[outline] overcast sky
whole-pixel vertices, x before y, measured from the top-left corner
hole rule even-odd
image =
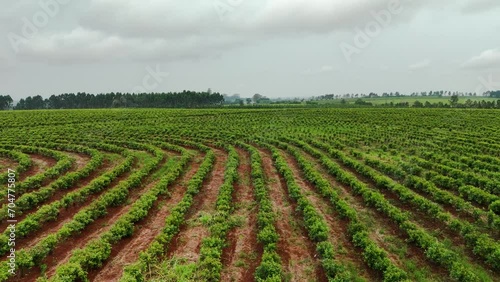
[[[470,91],[485,91],[492,88],[500,89],[500,0],[492,0],[236,0],[5,0],[0,11],[0,94],[9,94],[16,100],[31,95],[47,96],[68,92],[131,92],[145,89],[150,92],[211,89],[224,93],[248,96],[258,93],[271,97],[301,97],[335,93],[404,92],[437,90]]]

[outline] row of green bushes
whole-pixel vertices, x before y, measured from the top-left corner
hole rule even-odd
[[[16,225],[16,236],[20,238],[24,237],[37,230],[46,222],[56,220],[62,208],[68,208],[76,203],[84,202],[90,195],[101,191],[111,183],[115,178],[131,169],[134,162],[135,157],[126,151],[122,153],[128,157],[123,162],[112,170],[95,179],[86,186],[76,191],[71,192],[67,194],[61,199],[43,206],[35,212],[28,215]],[[7,244],[10,232],[7,228],[0,236],[0,254],[5,254],[9,249]]]
[[[435,152],[427,151],[420,151],[419,156],[425,159],[439,164],[445,166],[463,171],[472,172],[485,176],[493,180],[500,181],[500,166],[495,165],[490,163],[486,163],[478,161],[477,160],[472,162],[464,160],[464,158],[460,158],[459,161],[451,160],[450,156],[441,154]]]
[[[321,162],[329,172],[342,183],[351,187],[354,193],[362,196],[366,204],[375,208],[379,211],[385,214],[392,220],[409,236],[409,240],[414,242],[425,251],[426,256],[432,261],[445,267],[449,270],[451,278],[458,281],[479,281],[478,276],[472,271],[471,266],[462,261],[459,255],[448,248],[431,235],[424,229],[411,222],[409,214],[402,211],[393,205],[380,193],[373,190],[354,176],[343,169],[337,164],[324,155],[318,152]],[[314,140],[308,140],[314,145],[326,150],[331,154],[337,151],[323,143],[318,142]],[[307,151],[309,146],[308,144],[296,143]]]
[[[17,260],[16,262],[21,274],[26,270],[41,262],[46,256],[50,254],[55,247],[62,242],[68,239],[74,234],[80,232],[87,226],[100,217],[106,215],[108,207],[121,205],[127,200],[130,189],[138,187],[149,174],[162,160],[164,156],[163,151],[155,147],[136,143],[130,143],[129,146],[137,149],[141,148],[154,154],[154,157],[145,162],[141,168],[135,172],[127,179],[120,182],[113,188],[108,191],[79,212],[75,214],[72,220],[64,224],[62,228],[55,233],[47,236],[30,249],[22,249],[17,252]],[[44,214],[54,221],[59,212],[59,206],[54,206],[54,204],[44,206],[37,211],[37,215]],[[39,225],[30,218],[31,214],[22,222],[28,222],[24,225]],[[0,272],[7,273],[3,268],[8,265],[0,265]],[[0,281],[6,280],[8,275],[0,276]],[[103,179],[102,182],[112,182],[108,177],[107,181]],[[132,160],[126,164],[132,167]],[[58,201],[59,205],[64,205],[64,202]]]
[[[88,176],[102,165],[104,158],[103,154],[97,150],[77,145],[64,145],[64,150],[76,152],[88,155],[91,157],[90,161],[81,170],[69,172],[56,180],[47,186],[32,192],[23,194],[23,195],[16,199],[16,211],[18,216],[27,210],[34,208],[38,206],[50,198],[57,190],[70,188],[74,185],[81,179]],[[0,220],[5,219],[7,214],[7,206],[5,203],[0,209]]]
[[[318,190],[321,195],[330,201],[330,202],[341,217],[349,221],[348,230],[351,240],[355,246],[363,249],[363,258],[370,267],[381,272],[385,281],[403,281],[407,280],[407,274],[402,270],[392,263],[389,259],[388,253],[369,238],[369,234],[367,226],[361,222],[356,210],[348,203],[343,199],[339,195],[326,179],[319,172],[315,170],[313,166],[307,159],[303,157],[299,151],[292,147],[282,143],[279,144],[290,153],[297,161],[303,172],[307,180],[311,182]],[[323,161],[327,160],[325,156],[305,143],[293,140],[293,142],[315,157]]]
[[[53,166],[42,172],[32,176],[29,176],[21,182],[17,182],[16,187],[16,196],[18,197],[27,191],[34,190],[41,187],[44,182],[50,179],[54,179],[71,168],[76,160],[67,155],[58,151],[41,147],[29,146],[2,145],[2,147],[8,150],[17,150],[27,154],[39,154],[51,158],[56,159],[57,163]],[[7,189],[5,188],[0,190],[0,198],[4,199],[7,195]]]
[[[345,265],[336,259],[335,254],[335,247],[331,242],[329,235],[330,231],[324,218],[317,212],[315,208],[303,193],[295,181],[292,170],[288,166],[286,160],[281,156],[280,152],[273,147],[266,144],[263,145],[271,151],[278,172],[282,175],[286,183],[290,197],[298,204],[298,209],[303,215],[305,226],[308,231],[309,238],[316,244],[316,250],[320,257],[322,266],[326,274],[329,281],[350,281],[350,274]]]
[[[215,154],[211,149],[200,144],[188,141],[177,141],[180,143],[198,148],[206,153],[203,161],[196,173],[187,184],[187,191],[182,199],[171,211],[165,220],[165,224],[160,234],[154,240],[147,249],[141,252],[138,260],[134,263],[125,267],[123,275],[119,281],[146,281],[147,277],[147,273],[151,266],[158,264],[159,260],[165,256],[167,249],[175,235],[179,233],[181,225],[185,223],[185,217],[191,206],[194,200],[194,196],[198,193],[204,181],[208,176],[213,167],[215,160]]]
[[[21,152],[21,151],[10,149],[0,149],[0,157],[1,156],[7,158],[9,158],[17,162],[17,166],[15,167],[9,167],[9,168],[14,170],[15,171],[17,175],[19,175],[27,170],[32,166],[32,162],[30,158],[27,154]],[[7,170],[4,172],[0,173],[0,184],[4,184],[7,183],[8,177],[9,179],[8,174]],[[0,145],[0,148],[4,147]]]
[[[226,238],[228,232],[232,226],[230,216],[234,207],[232,203],[232,196],[234,188],[234,183],[238,178],[238,169],[239,159],[237,151],[231,146],[227,146],[228,158],[225,169],[224,178],[224,182],[220,188],[216,203],[216,213],[211,217],[209,230],[210,236],[203,239],[200,251],[200,259],[197,266],[199,270],[199,279],[213,282],[220,281],[220,274],[223,267],[221,260],[222,252],[227,245]]]
[[[484,225],[489,225],[496,229],[500,229],[500,218],[492,212],[488,212],[481,209],[477,208],[469,202],[447,191],[438,188],[431,182],[418,176],[409,173],[402,180],[405,186],[421,191],[429,195],[435,202],[453,206],[457,211],[473,217],[480,223]],[[388,175],[401,180],[399,167],[388,164],[367,155],[363,156],[365,164],[378,170],[383,172]]]
[[[387,189],[393,192],[404,202],[408,202],[418,209],[425,212],[433,218],[442,222],[447,226],[454,230],[463,237],[467,244],[472,248],[474,253],[484,259],[486,263],[497,269],[500,268],[500,245],[486,234],[478,231],[473,225],[468,222],[463,221],[454,217],[449,213],[443,210],[441,206],[414,192],[408,188],[397,183],[388,177],[379,173],[375,170],[359,162],[348,157],[340,151],[332,148],[324,143],[311,140],[312,144],[325,150],[333,157],[338,159],[345,165],[354,169],[362,175],[369,178],[375,183],[377,188],[382,188]],[[446,260],[445,263],[451,262],[450,260]]]
[[[254,275],[257,282],[276,282],[280,281],[284,278],[281,259],[277,252],[277,244],[279,240],[279,235],[275,227],[276,221],[276,216],[273,210],[273,206],[269,194],[269,190],[262,167],[262,159],[258,150],[252,146],[242,143],[236,143],[241,147],[250,153],[251,167],[251,177],[255,195],[258,205],[257,224],[259,230],[257,236],[258,242],[263,245],[263,252],[261,262],[257,268]]]
[[[470,172],[463,171],[459,169],[453,168],[437,163],[432,162],[418,157],[412,156],[409,161],[427,169],[431,169],[439,172],[444,175],[461,181],[465,185],[471,185],[485,190],[490,193],[500,196],[500,186],[498,181],[495,181],[485,176],[481,176]]]
[[[73,281],[88,281],[87,272],[93,269],[98,269],[110,255],[112,246],[124,238],[131,236],[134,231],[134,225],[147,216],[160,195],[167,194],[170,186],[184,171],[188,163],[193,155],[183,148],[164,143],[160,144],[160,146],[169,150],[180,152],[182,156],[178,162],[162,177],[156,185],[147,191],[136,201],[131,206],[128,212],[121,216],[110,228],[107,232],[103,233],[100,237],[89,242],[84,248],[74,250],[68,262],[61,265],[56,269],[56,273],[49,281],[62,281],[66,282]]]

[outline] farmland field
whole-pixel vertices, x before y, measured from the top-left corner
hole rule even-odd
[[[1,195],[1,254],[0,281],[500,281],[500,114],[494,110],[419,109],[293,109],[106,110],[1,111],[0,159]],[[12,251],[8,243],[15,233],[15,275],[9,275],[8,256]],[[16,189],[8,190],[8,168],[15,170]],[[15,231],[10,230],[9,214],[17,221]],[[8,201],[11,193],[15,194],[15,201]]]

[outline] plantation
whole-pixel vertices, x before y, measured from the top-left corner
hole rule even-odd
[[[134,109],[19,111],[0,112],[2,123],[0,142],[1,219],[0,248],[3,262],[0,266],[0,281],[394,281],[500,281],[500,116],[497,110],[477,109],[276,108],[258,109],[246,107],[240,109]],[[9,218],[17,220],[15,231],[15,275],[10,275],[7,255],[11,254]],[[15,206],[8,198],[9,168],[15,171]]]

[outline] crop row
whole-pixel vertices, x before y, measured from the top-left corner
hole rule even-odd
[[[401,281],[407,279],[407,274],[392,263],[389,259],[387,252],[381,248],[374,242],[370,239],[367,227],[359,219],[356,209],[352,208],[345,200],[341,198],[335,190],[330,184],[313,166],[306,158],[304,158],[298,150],[287,144],[282,142],[274,142],[280,147],[288,151],[295,159],[304,173],[305,178],[317,188],[319,193],[329,201],[341,217],[349,221],[348,230],[350,238],[354,245],[363,250],[363,258],[370,267],[382,273],[385,281]],[[314,154],[318,157],[319,153],[311,148],[309,152]]]
[[[9,158],[17,162],[19,164],[15,167],[11,167],[10,169],[13,169],[18,175],[21,173],[25,172],[32,164],[32,162],[28,155],[25,154],[19,151],[10,149],[0,149],[0,156],[4,157]],[[6,171],[7,172],[0,173],[0,183],[5,184],[8,178],[8,172]]]
[[[166,144],[161,145],[175,151],[181,152],[182,156],[178,162],[162,177],[156,185],[141,195],[139,199],[132,204],[130,210],[119,218],[110,228],[107,232],[102,233],[99,237],[89,242],[84,248],[74,250],[72,255],[67,263],[58,266],[55,276],[50,279],[50,281],[62,281],[66,282],[73,281],[88,281],[87,272],[93,269],[98,269],[111,254],[111,250],[112,246],[124,238],[132,236],[135,224],[146,217],[157,200],[159,196],[168,193],[168,189],[175,180],[182,174],[193,155],[182,148]]]
[[[230,220],[230,216],[234,207],[232,203],[233,186],[238,177],[238,173],[237,169],[239,164],[239,159],[237,151],[232,146],[227,146],[228,156],[228,160],[225,169],[224,178],[224,182],[219,189],[219,193],[216,202],[216,213],[211,217],[209,231],[211,232],[209,237],[203,239],[200,251],[200,260],[198,264],[199,272],[199,279],[203,281],[220,281],[220,274],[223,267],[221,260],[222,251],[226,245],[226,236],[232,225]]]
[[[408,235],[410,240],[414,242],[425,251],[426,256],[432,261],[446,267],[450,273],[450,277],[458,281],[479,281],[478,277],[466,263],[459,259],[459,255],[448,248],[425,230],[410,221],[409,214],[403,212],[399,209],[391,204],[382,194],[371,189],[351,174],[347,172],[334,162],[320,152],[314,149],[309,145],[300,141],[290,140],[295,144],[320,159],[322,163],[328,171],[331,174],[344,184],[352,188],[353,192],[362,196],[366,204],[375,208],[386,215],[397,224]]]
[[[269,190],[262,167],[262,159],[258,150],[252,146],[242,143],[238,143],[239,146],[245,149],[250,153],[251,167],[251,175],[252,183],[254,187],[255,195],[258,205],[257,224],[259,230],[257,236],[258,242],[263,245],[263,253],[260,264],[257,268],[255,274],[255,278],[257,282],[265,281],[267,282],[282,281],[283,273],[280,257],[277,252],[277,243],[279,240],[279,235],[276,230],[276,216],[273,210],[273,205],[270,199]]]
[[[369,178],[374,181],[378,188],[384,188],[389,190],[398,195],[400,200],[411,204],[420,210],[424,211],[435,219],[440,221],[459,233],[465,240],[467,244],[473,248],[473,252],[481,257],[494,268],[500,268],[500,245],[484,233],[477,231],[475,227],[471,224],[455,218],[445,211],[438,205],[431,201],[419,195],[406,187],[395,182],[388,177],[380,174],[373,169],[359,162],[348,157],[338,150],[336,150],[321,142],[312,141],[313,144],[326,150],[332,156],[339,159],[344,164],[354,169],[362,175]]]
[[[39,154],[48,157],[56,159],[57,161],[56,165],[40,173],[33,176],[28,177],[22,181],[17,183],[16,188],[16,195],[19,196],[27,191],[36,189],[41,187],[44,181],[50,179],[54,179],[72,167],[72,166],[75,161],[74,159],[69,157],[65,154],[55,150],[47,149],[42,147],[28,146],[12,146],[4,145],[1,147],[11,150],[19,150],[24,153],[31,154]],[[7,193],[6,189],[2,189],[0,192],[0,198],[4,199],[6,197]]]
[[[421,191],[431,196],[433,200],[439,203],[446,204],[453,206],[456,210],[474,217],[479,222],[488,221],[484,223],[492,225],[495,229],[500,229],[500,218],[492,212],[486,212],[481,209],[475,207],[469,202],[449,192],[437,188],[433,183],[415,175],[409,174],[402,180],[405,186]],[[384,172],[386,174],[400,179],[401,172],[399,168],[368,156],[364,156],[365,164]]]
[[[323,268],[325,271],[329,281],[350,281],[350,275],[345,265],[338,261],[335,256],[335,250],[337,246],[334,246],[331,242],[329,236],[330,231],[324,218],[319,214],[311,203],[303,194],[294,179],[293,173],[289,167],[285,159],[281,156],[280,152],[273,147],[266,144],[264,144],[272,153],[275,165],[278,171],[284,179],[290,196],[298,205],[298,209],[303,215],[305,226],[308,231],[309,238],[316,244],[316,250],[320,257]]]
[[[147,161],[143,164],[142,168],[135,172],[127,179],[120,182],[113,188],[108,191],[83,209],[76,213],[72,220],[66,223],[55,233],[47,236],[40,241],[34,246],[27,250],[23,249],[18,252],[18,256],[17,265],[21,271],[28,269],[39,263],[59,244],[82,230],[88,225],[93,222],[98,218],[104,216],[108,207],[120,205],[127,199],[130,189],[138,187],[143,179],[160,163],[163,158],[163,152],[157,148],[147,145],[133,144],[135,148],[142,148],[147,150],[154,154],[154,158]],[[41,224],[35,220],[40,220],[55,219],[59,212],[59,208],[65,204],[60,201],[41,207],[34,215],[30,215],[17,227],[25,232],[19,232],[20,236],[26,236],[26,232],[31,232],[39,228]],[[119,166],[124,170],[129,169],[132,165],[132,160]],[[0,277],[0,281],[4,281],[8,276],[6,269],[3,276]],[[73,200],[76,198],[67,198],[67,195],[64,199]],[[106,183],[104,179],[99,183]],[[99,184],[94,179],[93,183]],[[108,183],[108,184],[112,181],[108,178]],[[0,267],[7,267],[5,264]]]
[[[51,197],[58,189],[67,189],[73,186],[81,179],[88,176],[100,166],[102,165],[104,156],[97,150],[75,145],[64,146],[64,149],[86,154],[91,156],[91,160],[85,166],[85,167],[78,171],[69,172],[56,180],[46,187],[44,187],[35,191],[21,195],[16,201],[16,211],[18,216],[24,211],[31,209],[38,206]],[[6,215],[7,205],[4,204],[0,210],[0,220],[4,219]]]
[[[141,252],[138,260],[134,263],[125,267],[123,275],[119,281],[145,281],[149,269],[165,256],[167,247],[169,246],[173,237],[179,233],[181,225],[185,222],[185,217],[194,200],[194,196],[198,193],[204,181],[208,176],[213,167],[215,160],[215,155],[213,151],[207,147],[187,141],[182,142],[198,148],[206,153],[203,161],[196,173],[187,184],[187,190],[181,201],[174,207],[166,218],[164,227],[161,232],[154,240],[147,249]]]

